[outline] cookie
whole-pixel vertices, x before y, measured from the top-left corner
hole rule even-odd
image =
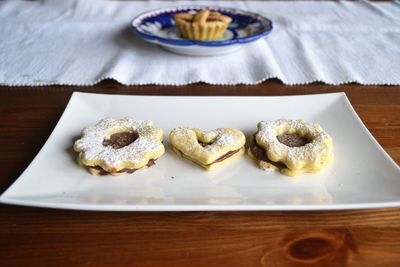
[[[245,137],[241,131],[229,128],[222,128],[211,131],[205,132],[197,128],[178,127],[172,130],[170,134],[170,141],[174,152],[178,155],[193,161],[207,170],[211,170],[223,165],[240,157],[244,153]]]
[[[319,124],[306,122],[302,120],[291,120],[282,119],[273,121],[264,121],[257,123],[258,131],[252,139],[248,148],[247,154],[256,161],[259,167],[264,170],[277,170],[289,176],[295,176],[307,172],[317,172],[323,169],[333,161],[333,141],[329,134],[324,131]]]
[[[162,143],[163,133],[161,129],[155,127],[150,120],[137,120],[132,117],[126,117],[119,119],[107,118],[103,119],[95,125],[83,129],[80,139],[75,142],[73,147],[75,151],[79,153],[78,158],[79,164],[86,167],[92,174],[99,175],[118,175],[130,173],[140,169],[145,169],[153,165],[158,158],[164,154],[165,150]]]

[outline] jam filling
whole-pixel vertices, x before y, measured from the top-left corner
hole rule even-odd
[[[310,143],[308,139],[304,137],[302,137],[296,134],[281,134],[283,135],[278,135],[277,138],[279,142],[286,145],[286,146],[293,147],[300,147]]]
[[[138,137],[136,133],[132,132],[124,131],[126,132],[122,132],[116,133],[111,135],[109,139],[105,139],[103,142],[103,146],[110,146],[114,149],[119,149],[124,147],[134,142]]]
[[[111,173],[107,171],[102,168],[103,167],[97,166],[88,166],[88,168],[90,168],[95,169],[99,171],[98,175],[107,175]],[[136,171],[138,169],[133,169],[125,168],[113,173],[130,173],[130,174]],[[146,165],[148,167],[155,165],[155,159],[150,159]]]
[[[216,16],[216,15],[212,13],[208,16],[210,17],[207,17],[206,22],[217,22],[221,21],[221,19],[217,17]],[[191,17],[193,18],[180,18],[186,22],[191,23],[195,22],[195,16]]]

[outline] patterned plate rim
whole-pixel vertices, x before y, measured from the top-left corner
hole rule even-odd
[[[157,41],[162,44],[182,46],[192,46],[194,45],[212,47],[225,46],[229,45],[238,44],[248,43],[256,40],[267,35],[272,32],[273,28],[272,21],[265,17],[256,13],[245,11],[240,9],[225,7],[207,6],[195,5],[188,6],[181,6],[167,7],[155,9],[143,12],[135,17],[131,20],[130,25],[131,29],[137,34],[144,39],[150,41]],[[139,27],[143,20],[151,17],[159,15],[163,13],[184,10],[188,9],[209,9],[222,11],[231,13],[235,14],[239,14],[248,15],[268,22],[269,26],[266,30],[257,34],[245,37],[239,38],[234,38],[229,40],[215,41],[206,41],[184,40],[180,40],[165,38],[151,34],[143,32]]]

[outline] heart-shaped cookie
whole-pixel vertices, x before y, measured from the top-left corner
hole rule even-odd
[[[178,155],[186,158],[194,162],[208,170],[214,169],[228,162],[238,158],[244,153],[245,136],[241,131],[230,128],[221,128],[211,131],[206,132],[200,129],[196,128],[179,127],[172,130],[170,134],[170,141],[173,149]]]

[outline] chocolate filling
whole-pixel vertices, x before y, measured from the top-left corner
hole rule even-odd
[[[279,142],[286,145],[286,146],[293,147],[300,147],[305,145],[310,142],[309,141],[307,138],[300,136],[296,134],[281,134],[283,135],[278,135],[277,138]]]
[[[95,169],[99,171],[98,175],[107,175],[111,173],[107,171],[102,168],[103,167],[97,166],[86,166],[89,168]],[[136,171],[138,169],[133,169],[125,168],[113,173],[130,173],[130,174]],[[155,165],[155,159],[150,159],[146,165],[149,167],[153,165]]]
[[[268,158],[266,153],[264,149],[257,144],[255,136],[254,137],[250,145],[250,149],[253,156],[258,160],[262,161],[267,162],[275,166],[280,169],[283,169],[288,167],[283,163],[281,162],[276,162],[272,161]]]
[[[235,150],[231,151],[230,151],[223,155],[219,158],[212,162],[213,163],[208,164],[208,166],[218,162],[220,162],[230,157],[238,152],[239,152],[240,149]]]
[[[239,149],[231,151],[228,152],[223,155],[211,163],[209,164],[206,165],[209,166],[215,163],[220,162],[232,156],[238,152],[240,151],[240,147]],[[210,145],[205,143],[199,142],[203,147],[208,145]],[[177,150],[182,154],[183,154],[182,151]]]
[[[119,149],[124,147],[134,142],[138,137],[136,133],[132,132],[124,131],[126,132],[122,132],[116,133],[111,135],[109,139],[105,139],[103,142],[103,146],[110,146],[114,149]]]
[[[199,141],[197,142],[203,147],[205,147],[212,144],[213,143],[206,143]]]

